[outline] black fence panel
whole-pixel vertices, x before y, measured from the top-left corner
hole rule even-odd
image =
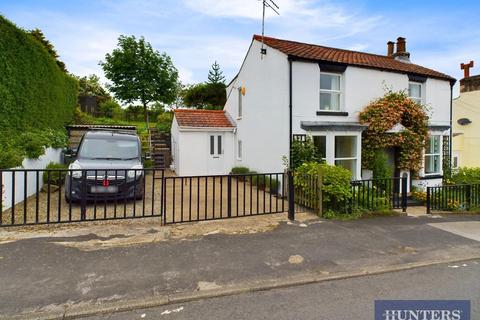
[[[461,185],[448,185],[431,187],[427,187],[427,213],[431,213],[432,210],[443,211],[465,211],[473,209],[478,209],[480,206],[480,184],[463,184]]]
[[[0,200],[0,227],[45,224],[69,223],[73,222],[158,217],[163,224],[238,217],[244,216],[285,212],[288,208],[283,186],[286,179],[283,173],[265,173],[259,174],[179,177],[169,175],[162,169],[108,169],[73,170],[61,169],[35,170],[0,170],[0,178],[2,189]]]
[[[282,173],[246,174],[198,176],[186,177],[165,177],[165,189],[169,191],[164,193],[164,224],[220,219],[266,214],[286,212],[287,206],[282,186],[287,177]]]
[[[393,177],[395,178],[381,179],[374,179],[356,180],[351,182],[352,198],[350,202],[350,209],[364,209],[374,211],[386,209],[401,209],[406,212],[407,204],[407,178]]]

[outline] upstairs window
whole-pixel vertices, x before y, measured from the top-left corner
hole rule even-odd
[[[439,174],[441,165],[440,160],[441,162],[441,156],[440,135],[429,136],[425,152],[425,174]]]
[[[423,103],[422,94],[422,85],[421,83],[411,82],[409,84],[409,91],[408,89],[409,96],[412,100],[419,104],[421,104]]]
[[[325,111],[339,111],[341,108],[341,74],[331,73],[320,73],[320,110]]]

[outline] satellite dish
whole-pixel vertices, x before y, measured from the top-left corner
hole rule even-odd
[[[457,120],[457,122],[458,124],[463,126],[466,125],[470,124],[473,122],[470,119],[466,118],[461,118]]]

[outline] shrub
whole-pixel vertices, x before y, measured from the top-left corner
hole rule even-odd
[[[51,162],[47,165],[46,170],[52,170],[50,173],[50,184],[59,186],[63,184],[64,183],[67,172],[68,171],[62,171],[63,169],[67,169],[67,165],[61,164]],[[48,184],[49,178],[49,176],[48,171],[44,171],[43,176],[43,180],[44,184]]]
[[[111,99],[104,101],[99,104],[99,111],[100,115],[108,118],[117,119],[122,119],[123,117],[123,111],[119,103],[112,99]]]
[[[480,168],[471,168],[461,167],[457,172],[453,174],[449,182],[453,184],[480,184]]]
[[[303,163],[310,162],[316,162],[320,161],[320,156],[319,158],[318,152],[312,138],[309,136],[307,136],[305,141],[295,140],[292,141],[292,154],[291,165],[293,169],[300,167]]]
[[[173,112],[163,112],[165,113],[161,113],[157,118],[157,127],[160,132],[166,133],[170,133],[173,119]]]
[[[250,172],[249,168],[240,166],[237,166],[232,168],[230,174],[248,174]]]
[[[267,185],[267,177],[264,175],[260,174],[256,174],[256,172],[250,172],[255,174],[251,176],[249,176],[250,183],[258,188],[258,189],[263,190],[264,190]]]
[[[326,211],[330,209],[335,211],[344,212],[346,207],[346,203],[352,198],[351,181],[351,173],[349,170],[342,167],[330,165],[325,163],[309,162],[298,167],[295,174],[296,178],[294,181],[296,188],[300,188],[304,193],[308,194],[317,193],[316,189],[316,185],[311,183],[311,177],[321,175],[323,180],[323,206]]]
[[[373,178],[374,179],[388,179],[392,177],[393,176],[393,172],[392,168],[388,166],[388,160],[386,155],[384,151],[378,149],[375,153],[372,164]]]

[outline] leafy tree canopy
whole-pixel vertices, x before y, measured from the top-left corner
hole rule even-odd
[[[49,54],[54,58],[56,63],[61,70],[67,73],[68,72],[66,68],[65,63],[60,60],[59,61],[59,56],[54,47],[49,40],[46,39],[45,36],[41,30],[37,28],[34,29],[29,31],[29,34],[33,36],[33,38],[43,45]]]
[[[111,97],[107,90],[100,85],[100,80],[98,76],[94,74],[90,74],[92,75],[81,77],[77,77],[79,84],[79,95],[88,96],[95,96],[105,98],[102,100],[107,100],[111,98]]]
[[[200,109],[222,109],[226,101],[226,94],[225,85],[222,83],[201,83],[190,86],[183,90],[182,95],[184,104],[189,107]]]
[[[105,56],[105,61],[100,63],[104,71],[105,75],[112,83],[109,88],[117,98],[127,103],[132,103],[138,100],[142,104],[144,111],[144,117],[146,122],[148,122],[148,105],[152,102],[161,102],[169,104],[175,101],[178,78],[178,71],[174,66],[169,56],[165,53],[160,53],[152,48],[152,46],[142,37],[137,40],[134,36],[123,36],[119,36],[117,48]]]

